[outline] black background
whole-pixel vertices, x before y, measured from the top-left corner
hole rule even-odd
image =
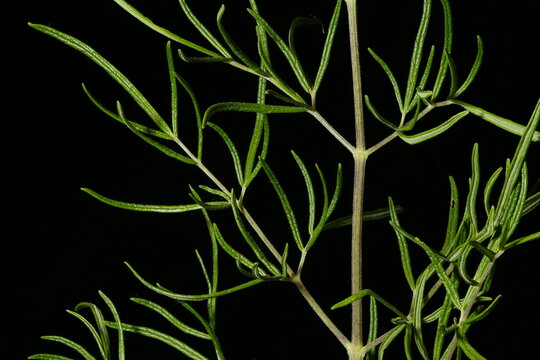
[[[90,44],[126,74],[163,114],[168,114],[169,100],[164,38],[138,23],[112,1],[100,0],[89,2],[55,1],[41,2],[31,0],[8,15],[4,56],[8,61],[5,71],[3,150],[6,205],[2,255],[4,311],[8,314],[2,348],[5,358],[22,359],[33,353],[60,349],[39,339],[39,335],[56,334],[71,337],[83,343],[89,338],[80,324],[64,311],[81,301],[100,302],[97,290],[102,290],[118,304],[123,320],[175,331],[128,300],[130,296],[154,297],[129,274],[122,261],[130,261],[150,282],[159,282],[179,292],[204,292],[204,281],[195,261],[194,248],[208,256],[208,240],[201,215],[194,213],[181,216],[133,213],[104,206],[78,190],[83,186],[125,201],[171,204],[189,203],[187,184],[209,184],[199,173],[149,148],[124,127],[103,115],[86,98],[80,86],[81,81],[110,108],[119,99],[131,118],[146,121],[121,88],[83,55],[27,27],[27,21],[48,25],[71,34]],[[518,138],[469,115],[442,137],[412,148],[396,141],[373,156],[368,164],[366,208],[384,207],[389,195],[408,210],[400,218],[405,229],[434,245],[444,234],[449,189],[447,177],[453,175],[465,196],[472,145],[479,142],[483,181],[512,154]],[[485,40],[485,59],[480,75],[462,99],[524,124],[528,120],[539,96],[540,72],[538,46],[540,3],[532,0],[501,4],[485,1],[453,1],[455,36],[454,57],[463,77],[474,59],[477,33]],[[344,358],[343,351],[290,285],[273,283],[222,300],[219,304],[219,327],[226,355],[232,359]],[[470,332],[471,341],[489,359],[520,358],[535,351],[539,332],[539,243],[533,243],[511,251],[499,261],[492,295],[503,294],[503,301],[490,317]],[[359,1],[364,90],[389,118],[396,113],[387,79],[364,49],[369,46],[385,59],[403,84],[422,1],[370,2]],[[305,203],[302,180],[288,151],[295,149],[310,167],[317,161],[333,188],[336,162],[344,163],[345,189],[350,189],[350,162],[345,151],[308,116],[274,116],[272,122],[270,163],[286,185],[298,213]],[[366,224],[365,284],[406,310],[409,295],[400,269],[397,245],[387,223]],[[347,230],[332,232],[321,239],[306,264],[305,281],[325,309],[348,294]],[[177,61],[177,70],[195,87],[202,109],[218,101],[254,101],[255,78],[223,65],[190,65]],[[340,132],[351,134],[346,28],[343,15],[332,63],[320,93],[319,109]],[[261,11],[282,35],[295,16],[313,14],[328,23],[334,1],[260,1]],[[182,14],[176,0],[131,3],[161,26],[203,43]],[[276,198],[267,195],[259,201],[247,199],[265,229],[281,249],[288,234]],[[231,34],[254,56],[253,19],[244,11],[248,2],[228,1],[224,21]],[[231,161],[216,136],[208,135],[206,152],[209,166],[232,187]],[[128,339],[129,359],[172,359],[178,354],[149,340]],[[214,120],[229,131],[241,149],[245,147],[251,116],[221,116]],[[323,39],[319,28],[299,29],[298,52],[317,58]],[[191,1],[193,9],[213,31],[219,1]],[[222,261],[222,287],[243,281],[230,260]],[[431,40],[440,49],[442,28],[440,4],[435,1]],[[369,117],[366,127],[368,145],[387,135],[386,129]],[[194,120],[185,93],[180,105],[186,112],[182,120],[188,144]],[[540,175],[539,145],[532,146],[529,159],[531,181]],[[538,214],[525,218],[521,234],[538,230]],[[347,330],[347,310],[332,313],[337,324]],[[349,190],[345,190],[336,216],[347,215]],[[438,124],[450,113],[443,110],[428,118]],[[261,178],[252,191],[272,192]],[[306,68],[313,73],[318,61],[305,58]],[[418,251],[418,268],[427,260]],[[226,221],[226,215],[218,214],[215,220]]]

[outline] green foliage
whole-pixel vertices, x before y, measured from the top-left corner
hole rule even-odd
[[[522,217],[540,205],[540,192],[529,193],[526,158],[531,142],[539,142],[540,99],[527,125],[521,125],[463,101],[460,97],[470,86],[478,73],[484,53],[481,38],[477,38],[477,55],[464,81],[460,82],[452,51],[453,37],[451,8],[448,0],[441,0],[445,29],[442,49],[438,53],[433,45],[425,57],[426,40],[434,7],[431,0],[424,0],[420,23],[412,50],[406,84],[400,84],[388,64],[370,48],[369,53],[380,66],[391,84],[400,115],[399,119],[390,119],[376,109],[371,99],[357,90],[353,94],[357,105],[363,100],[374,119],[384,124],[391,133],[370,148],[364,148],[363,116],[357,115],[356,143],[347,141],[316,108],[316,96],[328,68],[344,2],[348,9],[352,63],[357,64],[356,9],[354,0],[337,1],[327,28],[316,74],[308,74],[297,53],[295,37],[296,28],[306,25],[324,25],[323,21],[309,17],[298,17],[292,22],[286,41],[259,11],[255,0],[250,0],[249,12],[256,30],[258,60],[248,56],[227,31],[224,5],[217,12],[218,38],[201,22],[185,0],[179,1],[183,13],[208,44],[197,44],[157,25],[124,0],[114,0],[129,14],[151,29],[167,38],[166,55],[171,97],[170,119],[160,114],[130,80],[94,49],[74,37],[44,25],[29,24],[35,29],[64,43],[88,57],[119,83],[150,119],[152,126],[128,119],[119,101],[115,110],[106,109],[83,84],[84,91],[95,106],[108,116],[125,126],[139,138],[165,155],[198,169],[212,183],[198,188],[215,200],[207,201],[191,186],[189,194],[194,203],[178,205],[157,205],[115,200],[86,188],[82,190],[101,202],[119,208],[135,211],[165,213],[199,212],[204,218],[212,250],[209,268],[201,255],[196,253],[207,289],[203,294],[185,294],[149,282],[131,265],[125,264],[140,283],[158,295],[175,301],[198,321],[196,326],[177,318],[172,311],[151,300],[136,298],[131,300],[171,323],[179,333],[208,341],[213,345],[213,355],[182,341],[175,335],[144,326],[124,322],[112,301],[100,292],[101,297],[112,315],[112,320],[106,320],[98,305],[84,302],[68,313],[83,323],[97,345],[96,355],[70,339],[48,335],[44,339],[62,344],[86,359],[124,359],[126,355],[124,336],[140,336],[160,341],[191,359],[225,358],[216,329],[217,298],[271,282],[293,283],[317,315],[344,347],[350,359],[384,359],[386,350],[403,335],[403,351],[407,359],[451,359],[466,356],[471,359],[484,359],[467,339],[468,329],[493,311],[501,296],[489,297],[494,264],[509,249],[540,238],[540,232],[514,238],[514,233]],[[441,135],[470,113],[520,138],[516,151],[506,166],[495,171],[484,185],[481,179],[479,145],[472,149],[470,187],[462,205],[456,181],[450,177],[450,205],[444,243],[439,247],[406,231],[398,216],[404,210],[389,198],[388,208],[364,212],[362,208],[365,163],[369,156],[396,138],[412,146]],[[401,310],[370,289],[361,289],[335,304],[331,309],[351,307],[359,322],[350,339],[341,332],[303,284],[300,273],[323,232],[352,225],[352,242],[360,242],[362,221],[387,219],[396,236],[404,276],[410,290],[409,310]],[[355,164],[353,183],[356,202],[349,217],[331,218],[340,200],[344,182],[342,166],[338,164],[332,192],[321,167],[305,163],[297,153],[291,152],[299,171],[296,175],[304,182],[307,201],[303,216],[273,162],[268,160],[270,124],[268,117],[281,114],[302,114],[315,120],[351,154]],[[212,104],[201,112],[195,91],[175,69],[175,59],[172,40],[175,44],[180,59],[186,62],[219,62],[254,76],[258,86],[256,102],[229,101]],[[289,236],[281,253],[247,208],[245,199],[258,197],[249,191],[255,178],[270,183],[282,208],[275,212],[287,222]],[[203,156],[204,136],[209,131],[216,133],[229,153],[236,184],[227,185],[211,171]],[[253,118],[247,151],[243,153],[219,122],[229,113],[248,112]],[[185,139],[191,136],[181,126],[178,99],[182,95],[177,85],[188,95],[193,109],[197,140],[195,150],[186,145]],[[219,284],[218,254],[232,258],[246,281],[224,289]],[[416,131],[416,124],[435,109],[454,105],[459,111],[442,123],[430,125],[428,130]],[[270,46],[288,63],[295,79],[289,84],[272,64]],[[365,296],[369,297],[369,334],[363,339],[361,303]],[[223,224],[213,217],[217,211],[229,213],[237,233],[225,233]],[[410,255],[410,246],[417,246],[426,257],[427,266],[420,270]],[[35,354],[29,359],[64,360],[71,358],[50,354]],[[398,317],[383,319],[377,310],[381,304]],[[95,325],[80,313],[85,308],[91,311]],[[186,47],[200,55],[190,58],[183,53]],[[191,304],[206,303],[205,314]],[[362,271],[358,261],[353,260],[353,273]],[[268,94],[278,100],[278,104],[267,104]],[[436,55],[441,59],[438,69],[433,65]],[[470,255],[475,250],[481,255],[476,261]],[[300,258],[297,264],[292,264],[293,252]],[[118,344],[111,343],[111,328]],[[318,182],[312,179],[313,170],[319,176]]]

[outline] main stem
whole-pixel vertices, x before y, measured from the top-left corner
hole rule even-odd
[[[367,158],[364,133],[363,106],[363,98],[361,84],[360,57],[359,50],[357,13],[356,0],[346,0],[348,16],[348,21],[353,88],[355,123],[355,137],[356,143],[353,155],[354,159],[354,171],[353,196],[351,250],[351,293],[354,294],[362,290],[362,220],[366,162]],[[363,328],[362,301],[361,299],[352,303],[351,328],[351,346],[349,350],[349,360],[360,360],[362,356],[363,340]]]

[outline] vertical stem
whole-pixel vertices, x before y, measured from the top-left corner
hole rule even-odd
[[[365,170],[367,157],[364,132],[363,107],[363,98],[361,84],[360,57],[359,50],[357,13],[356,0],[345,0],[347,5],[350,46],[353,88],[355,123],[355,140],[353,196],[352,234],[351,239],[351,293],[354,294],[362,290],[362,222]],[[351,346],[349,350],[349,360],[358,360],[362,357],[361,352],[363,345],[363,331],[362,300],[352,303],[351,327]]]

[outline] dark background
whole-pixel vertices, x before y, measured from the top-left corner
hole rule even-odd
[[[187,184],[209,184],[200,174],[148,147],[125,128],[99,112],[82,93],[81,81],[110,109],[118,99],[133,120],[147,121],[117,84],[85,57],[26,26],[27,21],[48,25],[71,34],[91,45],[129,77],[165,117],[168,112],[169,100],[164,38],[137,22],[112,1],[98,0],[87,2],[31,0],[7,15],[5,84],[3,142],[7,201],[2,251],[4,311],[8,314],[2,348],[4,359],[22,359],[35,352],[62,351],[62,347],[40,341],[39,335],[56,334],[74,338],[84,344],[89,337],[80,323],[65,312],[81,301],[100,302],[97,290],[102,290],[119,306],[123,320],[175,331],[128,299],[132,296],[155,298],[129,274],[122,261],[130,261],[150,282],[158,282],[179,292],[201,293],[206,289],[192,249],[208,255],[208,239],[201,214],[167,215],[133,213],[105,206],[78,190],[83,186],[124,201],[170,204],[189,203]],[[407,210],[400,219],[404,228],[431,244],[438,244],[444,234],[449,191],[448,176],[453,175],[465,197],[472,145],[479,142],[483,182],[510,156],[519,139],[469,115],[441,138],[413,147],[396,141],[373,156],[368,164],[366,208],[385,207],[389,194]],[[524,1],[503,5],[485,1],[453,1],[455,33],[454,57],[463,77],[476,55],[476,34],[482,35],[485,46],[484,65],[477,79],[462,99],[524,124],[528,120],[539,96],[538,22],[540,2]],[[290,285],[273,283],[220,300],[218,326],[226,355],[232,359],[344,358],[344,352]],[[539,333],[539,243],[533,243],[510,251],[499,261],[492,294],[504,294],[497,311],[470,332],[471,341],[488,359],[505,359],[534,354]],[[421,9],[421,1],[383,3],[359,1],[364,90],[389,118],[396,112],[387,79],[364,49],[369,46],[385,59],[403,84]],[[294,148],[313,171],[316,161],[326,173],[329,185],[333,190],[336,162],[343,162],[346,188],[336,216],[347,215],[351,163],[345,151],[308,116],[273,116],[269,162],[286,185],[298,214],[305,203],[301,177],[288,151]],[[397,243],[385,221],[365,226],[365,284],[405,310],[410,296],[400,270]],[[325,308],[348,295],[348,231],[339,230],[322,237],[305,265],[305,282]],[[255,78],[223,65],[190,65],[177,61],[177,70],[195,87],[202,109],[218,101],[254,101]],[[343,134],[351,134],[346,22],[343,15],[331,65],[320,93],[319,109]],[[262,12],[283,36],[294,16],[313,14],[328,23],[334,1],[259,1]],[[160,25],[203,44],[182,13],[176,0],[131,3]],[[248,2],[228,1],[224,21],[231,34],[254,56],[253,20],[244,12]],[[248,203],[280,250],[288,234],[285,221],[272,226],[280,205],[272,195]],[[315,58],[303,58],[309,71],[315,71],[323,37],[318,27],[299,29],[298,52]],[[216,137],[208,134],[206,152],[209,166],[231,186],[229,155]],[[129,359],[173,359],[177,353],[148,340],[128,339]],[[245,129],[252,125],[251,116],[222,115],[214,120],[229,131],[239,147],[245,149]],[[215,17],[221,1],[190,1],[192,8],[216,34]],[[223,288],[243,281],[232,262],[222,257],[221,275]],[[186,95],[181,93],[182,124],[188,144],[194,122]],[[431,40],[440,51],[442,28],[440,4],[435,0]],[[369,117],[366,127],[368,145],[387,135],[386,129]],[[531,182],[540,176],[539,146],[532,146],[529,159]],[[526,217],[519,235],[538,230],[538,213]],[[333,312],[332,317],[348,333],[347,310]],[[252,190],[273,194],[262,176]],[[435,123],[445,120],[450,113],[441,110],[428,118]],[[413,249],[420,265],[425,264],[425,256]],[[160,302],[176,309],[173,303],[160,298]],[[226,221],[226,215],[218,214],[215,220]],[[230,230],[229,240],[239,236]]]

